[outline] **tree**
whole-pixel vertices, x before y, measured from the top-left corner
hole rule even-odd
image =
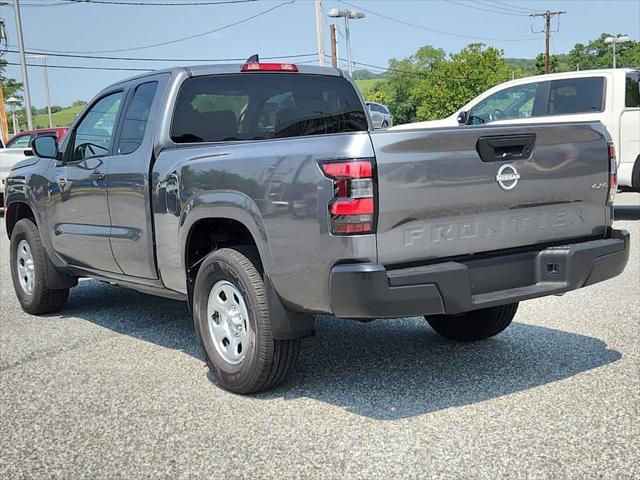
[[[567,62],[566,55],[550,55],[549,60],[549,73],[552,73],[570,70],[572,69],[567,67]],[[535,63],[535,71],[531,74],[545,74],[544,68],[545,64],[544,55],[545,54],[541,53],[536,56]]]
[[[442,49],[438,49],[427,45],[419,49],[414,55],[401,60],[393,59],[389,60],[389,69],[385,81],[378,84],[372,88],[370,100],[388,105],[396,123],[406,123],[415,121],[418,109],[420,105],[418,99],[414,97],[415,88],[422,77],[441,63],[445,61],[445,53]]]
[[[578,69],[582,70],[606,68],[612,68],[613,64],[613,59],[612,46],[605,43],[605,38],[618,35],[603,33],[596,39],[591,41],[586,45],[578,42],[567,55],[563,66],[565,71]],[[626,43],[621,43],[616,46],[617,54],[617,66],[623,66],[640,67],[640,41],[631,41]]]
[[[22,83],[16,81],[15,79],[7,77],[3,74],[7,63],[3,60],[0,60],[0,81],[5,102],[9,98],[14,97],[21,101],[18,105],[21,105],[22,101],[22,96],[20,93],[22,90]],[[7,111],[7,117],[9,132],[13,132],[13,128],[12,115]],[[20,110],[17,110],[17,114],[19,118]],[[18,121],[19,125],[20,121]],[[26,126],[26,119],[25,124]]]
[[[440,61],[418,81],[413,91],[413,96],[419,104],[416,113],[416,120],[429,120],[443,118],[453,113],[476,96],[499,83],[511,79],[512,71],[508,64],[504,60],[502,51],[479,43],[469,45],[459,52],[451,55],[449,61]]]

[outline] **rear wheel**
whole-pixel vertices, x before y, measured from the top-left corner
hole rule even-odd
[[[47,254],[43,246],[39,232],[35,224],[26,218],[17,222],[12,232],[10,244],[10,261],[13,284],[18,299],[24,311],[31,314],[44,314],[59,311],[66,302],[68,297],[69,289],[51,289],[47,287],[46,278],[46,270]]]
[[[301,340],[276,340],[272,338],[265,288],[256,254],[252,252],[223,248],[208,255],[199,270],[194,289],[194,321],[197,338],[210,369],[218,378],[225,388],[235,393],[246,394],[272,388],[283,382],[294,369],[300,349]]]
[[[388,128],[388,126],[389,126],[387,121],[385,120],[384,120],[381,126],[383,128]]]
[[[473,311],[455,315],[443,315],[425,316],[428,323],[439,334],[451,340],[465,342],[483,340],[498,334],[508,327],[511,323],[517,311],[518,302],[511,304]]]

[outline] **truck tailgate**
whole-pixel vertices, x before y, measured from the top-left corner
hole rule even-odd
[[[602,236],[606,233],[609,165],[607,143],[602,126],[598,123],[572,123],[523,126],[477,127],[460,127],[444,129],[372,132],[371,137],[376,157],[378,177],[378,215],[377,234],[378,262],[385,264],[395,264],[485,252],[584,237]]]

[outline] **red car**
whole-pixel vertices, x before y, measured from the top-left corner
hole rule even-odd
[[[66,133],[68,129],[67,127],[54,127],[52,128],[48,128],[24,131],[13,136],[6,144],[6,148],[29,148],[31,140],[36,135],[47,133],[55,133],[59,143]]]

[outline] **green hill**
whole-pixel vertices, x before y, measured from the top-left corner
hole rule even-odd
[[[77,106],[71,106],[53,114],[52,113],[53,126],[58,127],[63,127],[70,126],[76,117],[83,109],[85,105],[79,105]],[[47,114],[40,114],[35,116],[34,117],[34,128],[45,128],[49,127],[48,116]]]
[[[356,83],[361,92],[363,96],[367,99],[370,91],[375,85],[386,80],[378,78],[376,79],[356,80]]]

